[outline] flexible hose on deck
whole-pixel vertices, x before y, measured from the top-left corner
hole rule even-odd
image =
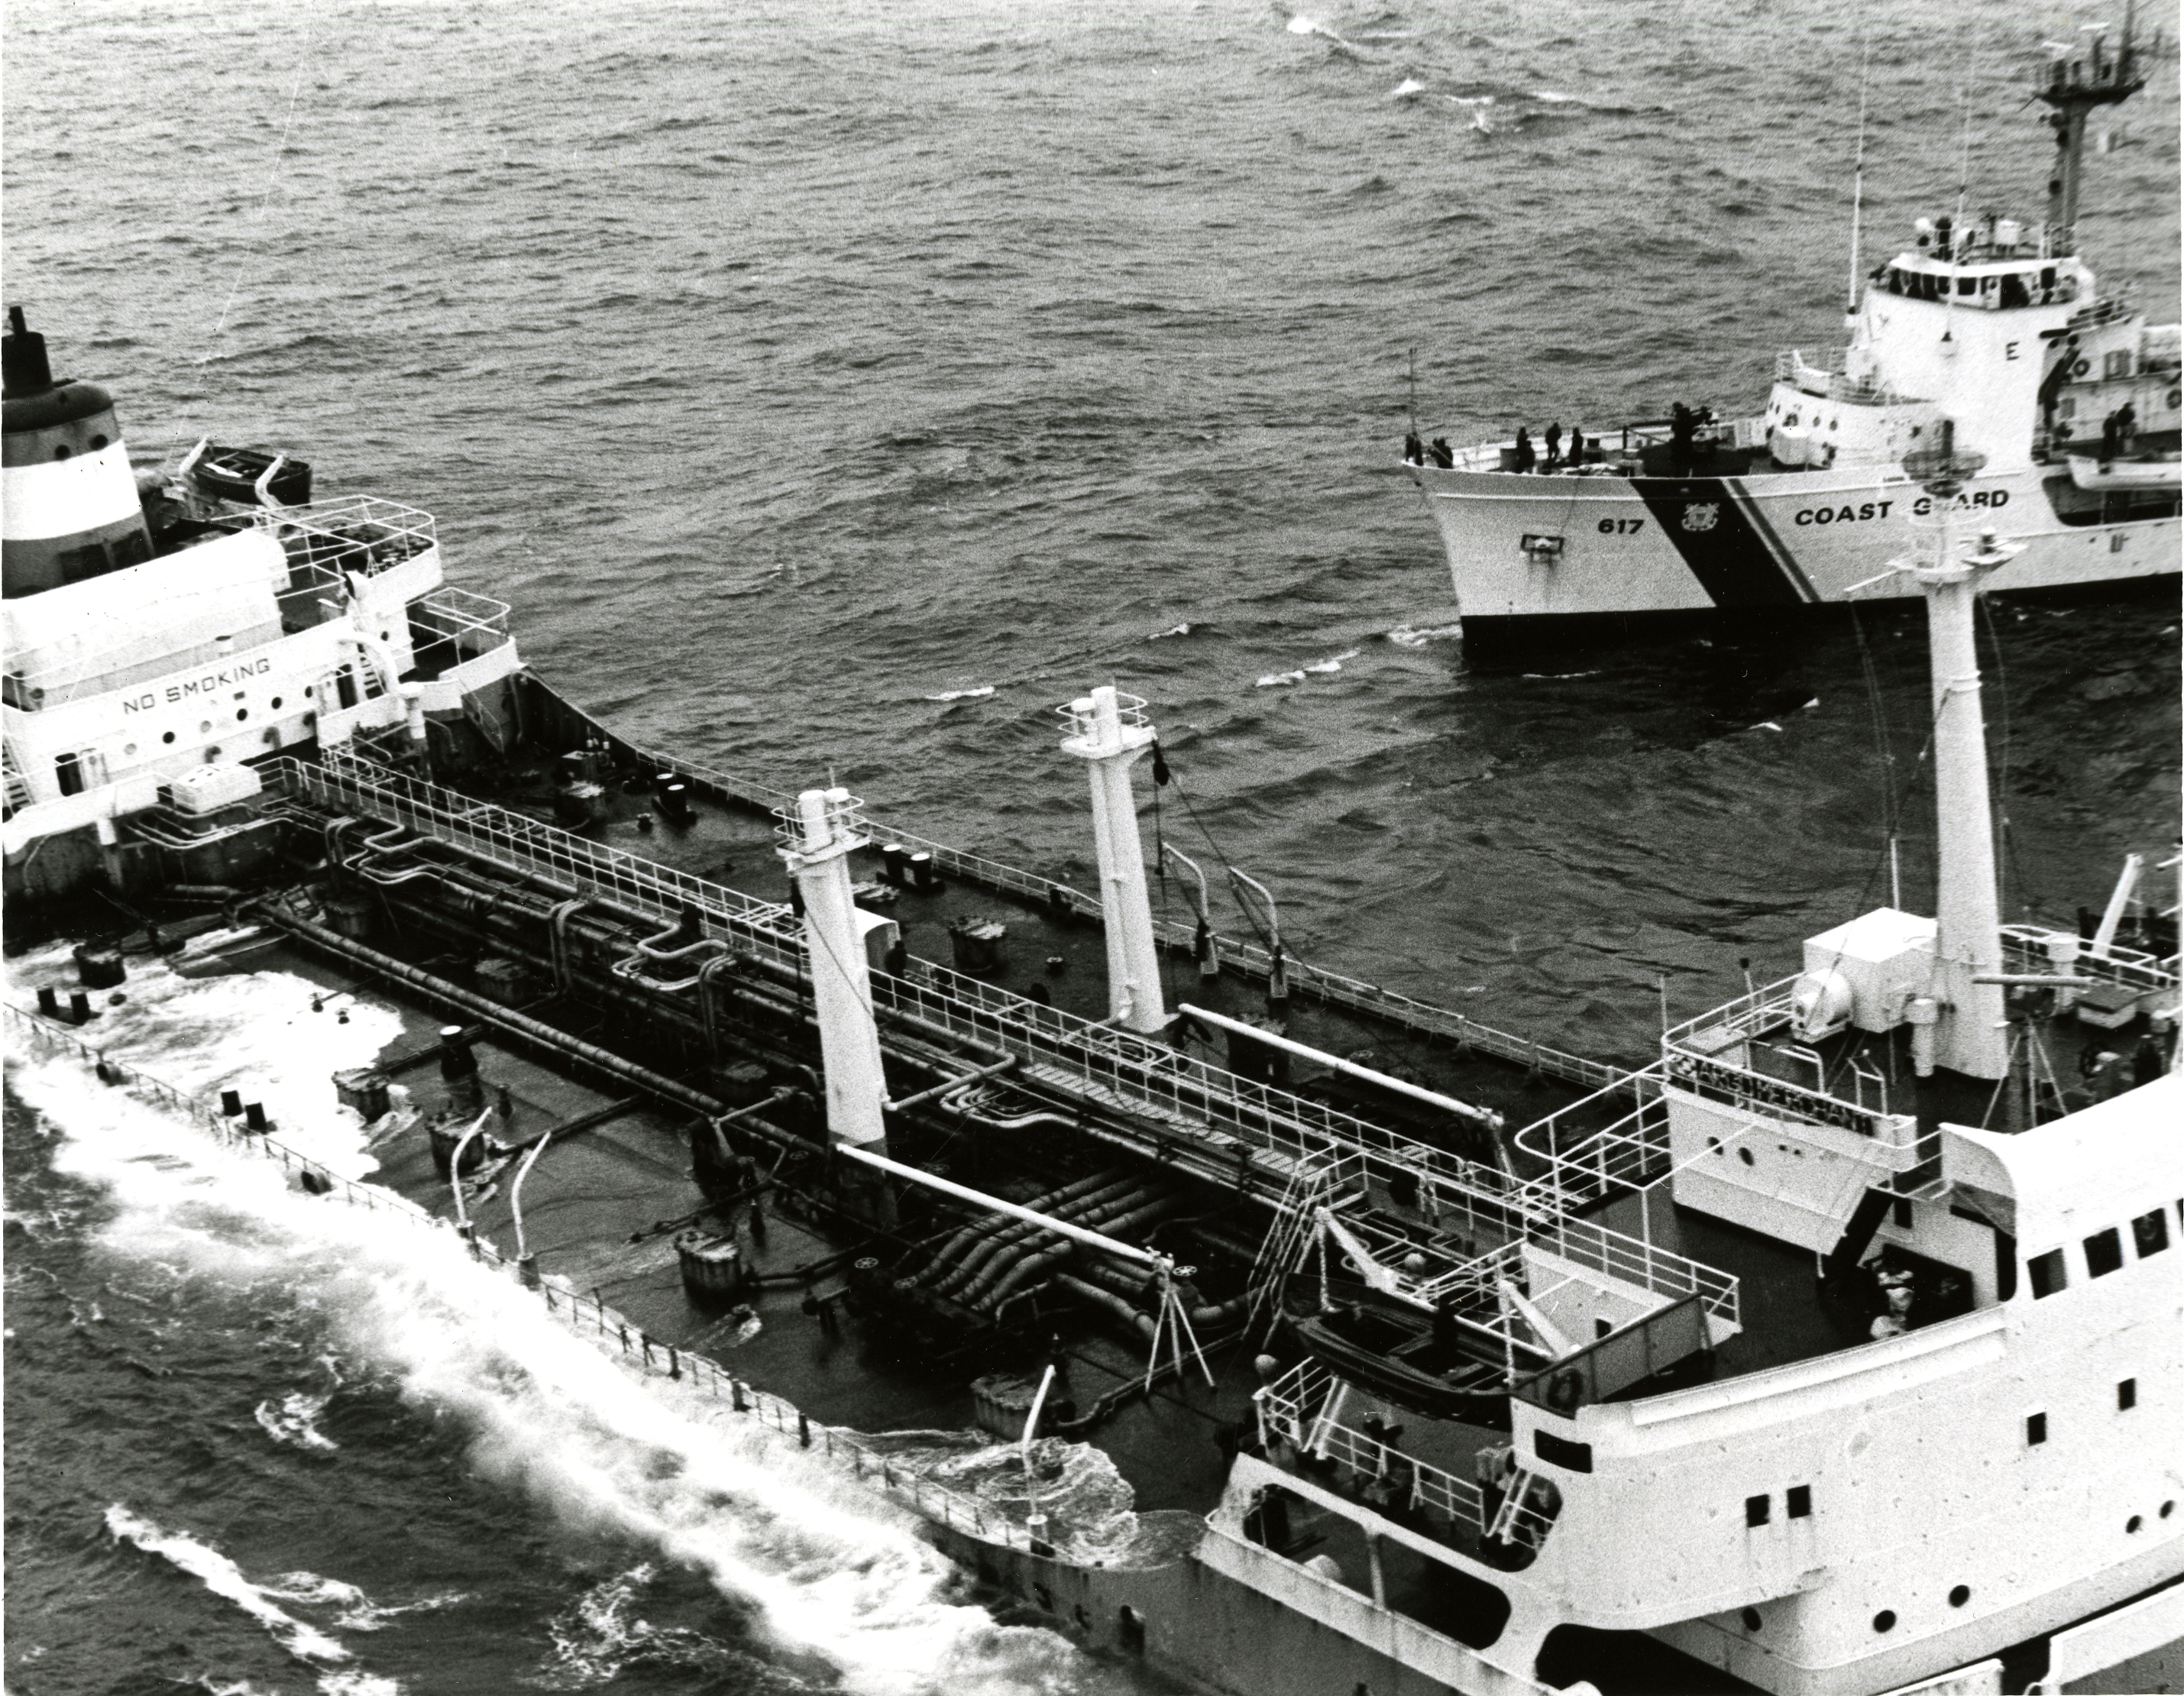
[[[936,1285],[934,1293],[971,1305],[992,1280],[1032,1248],[1034,1240],[1044,1233],[1040,1225],[1022,1221],[995,1235],[973,1250],[962,1264]],[[1121,1178],[1086,1197],[1055,1211],[1054,1217],[1078,1224],[1092,1225],[1097,1211],[1145,1194],[1148,1186],[1143,1176],[1132,1175]]]
[[[973,1241],[994,1234],[1008,1224],[1005,1215],[980,1216],[953,1234],[934,1254],[925,1272],[915,1280],[922,1284],[950,1266],[957,1256],[967,1252]],[[1095,1174],[1034,1198],[1023,1204],[1036,1211],[1052,1213],[1061,1207],[1117,1180],[1112,1172]]]

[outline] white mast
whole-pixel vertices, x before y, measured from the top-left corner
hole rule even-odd
[[[2008,1074],[2008,1041],[2001,974],[2000,920],[1988,770],[1974,625],[1974,605],[1984,577],[2022,550],[2022,544],[2000,543],[1990,530],[1964,551],[1951,544],[1949,511],[1965,481],[1985,462],[1982,455],[1953,451],[1952,426],[1944,420],[1938,446],[1906,456],[1903,469],[1925,488],[1933,503],[1935,544],[1931,558],[1909,557],[1895,563],[1918,580],[1927,597],[1934,720],[1938,857],[1935,963],[1931,994],[1939,1008],[1932,1058],[1939,1064],[1970,1077],[1999,1080]]]
[[[1155,733],[1145,722],[1142,699],[1123,696],[1111,685],[1100,687],[1061,709],[1072,733],[1061,746],[1087,762],[1100,876],[1109,973],[1111,1020],[1139,1034],[1156,1035],[1167,1024],[1146,887],[1144,859],[1130,779],[1130,768],[1155,740]]]

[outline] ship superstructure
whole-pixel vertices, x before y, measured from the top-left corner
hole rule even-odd
[[[1484,647],[1524,637],[1635,631],[1663,619],[1727,612],[1774,622],[1814,603],[1839,603],[1886,566],[1897,526],[1928,499],[1897,468],[1946,422],[1986,464],[1957,500],[2026,544],[1994,578],[1996,590],[2063,590],[2174,574],[2179,570],[2180,422],[2184,349],[2177,325],[2152,326],[2126,297],[2103,296],[2079,245],[2079,193],[2088,114],[2123,102],[2145,85],[2145,59],[2128,24],[2113,45],[2098,25],[2038,70],[2032,86],[2057,131],[2058,154],[2044,221],[1963,212],[1917,220],[1913,243],[1863,277],[1843,349],[1781,353],[1763,411],[1734,418],[1678,404],[1672,416],[1585,433],[1574,454],[1501,442],[1462,450],[1410,440],[1405,460],[1444,536],[1468,642]]]
[[[1214,932],[1201,886],[1195,925],[1155,918],[1132,771],[1167,768],[1144,702],[1104,684],[1062,706],[1058,753],[1086,770],[1097,893],[960,852],[878,820],[840,787],[779,792],[626,742],[517,666],[499,613],[457,621],[428,517],[378,501],[311,502],[295,460],[202,447],[131,527],[117,488],[10,557],[9,621],[57,654],[10,677],[9,741],[42,762],[7,823],[18,922],[59,921],[14,1029],[282,1164],[314,1196],[443,1219],[585,1335],[909,1509],[968,1574],[1099,1652],[1229,1696],[1719,1687],[1816,1696],[1903,1691],[1942,1676],[1963,1696],[2065,1682],[2184,1634],[2184,1163],[2175,931],[2115,901],[2090,935],[1998,922],[1973,621],[1974,596],[2014,564],[2018,544],[1954,518],[1987,469],[1943,417],[1900,467],[1930,516],[1886,581],[1929,601],[1941,853],[1936,917],[1883,907],[1810,940],[1800,973],[1673,1029],[1635,1070],[1563,1054],[1439,1009]],[[135,1069],[128,973],[252,970],[273,960],[345,997],[385,996],[405,1033],[373,1067],[314,1081],[381,1166],[372,1182],[296,1152],[257,1102],[188,1102]],[[159,753],[86,781],[87,737],[25,742],[58,714],[145,698]],[[78,661],[52,599],[165,570],[165,599],[214,614],[117,615]],[[1119,1543],[1057,1484],[1095,1459],[1158,1503]],[[93,934],[40,897],[85,885],[121,897],[137,929]],[[66,422],[93,455],[112,445],[103,393]],[[949,1411],[1010,1446],[932,1442]],[[1372,1063],[1395,1040],[1430,1074]]]
[[[133,469],[110,397],[97,384],[53,377],[44,341],[15,307],[5,343],[5,516],[4,838],[8,895],[57,894],[97,876],[128,886],[130,858],[188,850],[209,884],[228,882],[220,840],[247,862],[263,832],[231,835],[229,810],[257,791],[254,761],[391,735],[419,767],[510,744],[510,678],[521,666],[503,603],[446,583],[434,521],[423,511],[369,496],[312,502],[309,466],[278,455],[199,443],[170,477]]]

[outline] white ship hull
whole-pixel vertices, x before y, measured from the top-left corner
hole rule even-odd
[[[1592,616],[1612,623],[1656,615],[1771,611],[1844,601],[1904,550],[1906,518],[1922,516],[1930,502],[1915,483],[1876,467],[1733,477],[1529,475],[1409,466],[1442,533],[1468,638],[1518,633],[1524,621]],[[2059,590],[2175,574],[2180,570],[2180,520],[2173,516],[2070,526],[2057,517],[2042,483],[2053,470],[2036,466],[1971,481],[1957,505],[1966,527],[1989,526],[2027,546],[1992,582],[1997,591]],[[1860,600],[1916,596],[1916,585],[1894,579],[1864,588]],[[1558,550],[1525,546],[1527,538],[1557,538]]]

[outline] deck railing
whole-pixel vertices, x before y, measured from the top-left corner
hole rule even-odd
[[[2077,975],[2098,978],[2140,993],[2176,989],[2178,984],[2177,962],[2127,947],[2113,946],[2103,952],[2093,952],[2090,943],[2070,933],[2031,925],[2012,923],[2000,927],[2005,966],[2009,971],[2045,974],[2055,969],[2047,948],[2051,940],[2077,940],[2080,947],[2070,969]]]
[[[1517,1146],[1543,1162],[1566,1191],[1593,1196],[1605,1194],[1616,1186],[1640,1189],[1661,1175],[1672,1158],[1667,1122],[1659,1098],[1665,1064],[1659,1061],[1618,1080],[1616,1084],[1524,1126],[1514,1135]],[[1602,1128],[1580,1129],[1607,1102],[1634,1096],[1640,1104]]]
[[[1069,1084],[1127,1109],[1147,1111],[1178,1135],[1273,1151],[1292,1163],[1345,1151],[1430,1174],[1436,1183],[1496,1204],[1539,1206],[1537,1186],[1320,1104],[1246,1080],[1168,1048],[920,959],[904,975],[873,974],[874,1002],[1062,1072]],[[318,766],[286,758],[267,767],[292,796],[391,822],[462,844],[510,869],[531,873],[671,922],[687,906],[728,944],[800,972],[805,964],[800,928],[788,908],[591,841],[347,754]]]
[[[732,1412],[749,1417],[832,1460],[838,1469],[939,1523],[1011,1548],[1030,1550],[1028,1531],[974,1498],[896,1467],[887,1455],[867,1446],[860,1432],[820,1425],[783,1398],[757,1389],[706,1356],[653,1338],[601,1299],[543,1279],[533,1287],[548,1311],[571,1331],[646,1374],[681,1383]],[[214,1105],[107,1054],[43,1018],[11,1003],[0,1003],[7,1029],[40,1052],[74,1057],[92,1066],[103,1082],[186,1119],[228,1149],[276,1162],[300,1187],[329,1200],[396,1217],[421,1229],[444,1231],[455,1228],[394,1191],[342,1176],[268,1134],[253,1134],[222,1115]],[[464,1239],[472,1258],[515,1275],[522,1269],[482,1236]]]
[[[246,514],[251,525],[281,541],[293,563],[304,563],[319,572],[334,573],[333,583],[348,572],[371,576],[437,547],[436,522],[428,512],[373,495],[353,495],[276,509],[254,507]]]
[[[1663,1037],[1663,1080],[1669,1085],[1750,1110],[1802,1123],[1834,1125],[1892,1142],[1901,1142],[1910,1116],[1885,1113],[1764,1074],[1735,1061],[1718,1058],[1790,1024],[1793,1017],[1791,996],[1797,977],[1786,977],[1705,1014],[1671,1028]]]
[[[1478,1484],[1424,1462],[1344,1422],[1350,1386],[1323,1364],[1308,1359],[1254,1393],[1260,1439],[1269,1453],[1287,1448],[1333,1468],[1349,1492],[1423,1518],[1428,1531],[1450,1544],[1479,1543],[1488,1526],[1484,1492]],[[1552,1528],[1552,1520],[1526,1505],[1515,1509],[1515,1539],[1536,1548]]]
[[[1623,1068],[1571,1054],[1488,1025],[1466,1015],[1299,960],[1284,951],[1284,962],[1291,993],[1371,1013],[1550,1076],[1597,1088],[1613,1085],[1625,1075]],[[936,868],[946,875],[1021,897],[1048,909],[1104,923],[1104,908],[1099,898],[1064,883],[967,851],[886,822],[866,811],[866,828],[876,840],[931,854]],[[627,743],[631,755],[657,770],[694,779],[727,800],[770,811],[794,801],[794,795],[761,783]],[[1262,980],[1269,976],[1273,963],[1270,950],[1254,941],[1223,936],[1218,944],[1224,961]],[[1190,955],[1195,946],[1195,925],[1154,919],[1156,940],[1171,952]]]

